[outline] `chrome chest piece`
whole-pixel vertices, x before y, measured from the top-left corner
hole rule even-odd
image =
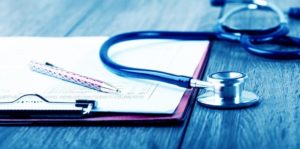
[[[198,96],[198,102],[203,105],[208,107],[217,108],[223,108],[223,109],[227,108],[229,109],[247,107],[252,106],[258,103],[259,102],[259,98],[255,93],[243,90],[243,84],[246,78],[247,78],[245,74],[237,72],[229,71],[225,71],[227,72],[220,72],[214,73],[208,76],[207,81],[212,84],[212,87],[208,88],[207,88],[205,93]]]

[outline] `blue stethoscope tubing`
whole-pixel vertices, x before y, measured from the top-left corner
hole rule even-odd
[[[172,84],[182,87],[191,88],[190,83],[191,77],[187,76],[178,75],[160,71],[147,69],[137,68],[122,65],[115,62],[108,55],[110,47],[118,43],[134,40],[151,39],[163,39],[186,40],[214,40],[219,39],[218,35],[214,32],[184,32],[162,31],[141,31],[139,32],[132,32],[120,34],[112,37],[105,41],[101,47],[99,55],[102,62],[112,71],[117,74],[121,76],[132,77],[137,78],[154,80]],[[254,54],[269,58],[273,55],[276,56],[273,58],[299,58],[300,51],[276,51],[266,50],[255,48],[250,40],[255,38],[252,36],[246,36],[242,35],[239,42],[243,45],[246,50]],[[265,41],[260,38],[260,41],[282,44],[300,45],[300,39],[295,37],[282,36],[282,37],[271,39],[267,36],[264,35],[264,37],[270,39],[269,41]],[[221,38],[231,41],[238,41],[238,40],[230,38]],[[279,57],[276,55],[280,55]]]
[[[138,68],[130,67],[119,64],[115,62],[110,58],[108,54],[110,47],[118,43],[132,40],[151,39],[163,39],[186,40],[211,40],[216,39],[215,33],[211,32],[186,32],[152,31],[142,31],[140,32],[133,32],[120,34],[112,37],[105,41],[102,46],[99,54],[100,58],[105,65],[111,70],[115,73],[121,76],[132,77],[137,78],[154,80],[163,82],[176,85],[182,87],[187,88],[191,88],[190,83],[192,77],[173,74],[165,72],[154,70]]]
[[[243,35],[241,38],[241,44],[246,51],[255,55],[271,59],[285,59],[289,60],[294,59],[299,59],[300,57],[300,52],[299,50],[291,51],[283,51],[267,49],[264,49],[256,47],[254,43],[250,40],[248,39],[251,38],[247,35]],[[300,46],[300,39],[296,37],[284,36],[272,40],[264,43],[275,43],[290,46]]]
[[[140,68],[136,68],[123,65],[113,61],[109,56],[109,49],[114,45],[122,42],[134,40],[151,39],[162,39],[185,40],[225,40],[229,41],[238,42],[243,46],[245,50],[251,53],[262,57],[274,59],[300,59],[300,50],[290,51],[282,51],[258,48],[255,45],[265,43],[278,44],[292,46],[300,46],[300,38],[295,37],[287,36],[289,30],[287,26],[287,22],[282,13],[275,5],[271,4],[267,6],[259,6],[263,9],[269,9],[273,11],[278,15],[280,24],[276,26],[268,29],[262,30],[242,30],[236,29],[229,27],[224,24],[225,20],[229,17],[234,13],[248,8],[247,7],[243,7],[233,10],[227,14],[222,17],[219,21],[214,32],[188,32],[166,31],[144,31],[130,32],[117,35],[111,37],[106,41],[103,44],[100,49],[99,55],[102,62],[112,71],[117,74],[121,76],[132,77],[137,78],[154,80],[172,84],[182,87],[187,88],[192,88],[191,83],[192,77],[173,74],[171,73],[154,70]]]
[[[268,49],[258,48],[255,44],[263,43],[267,43],[280,44],[290,46],[300,46],[300,38],[287,36],[289,32],[288,26],[288,22],[285,16],[281,10],[277,6],[270,2],[262,1],[261,0],[262,4],[251,2],[253,3],[246,3],[250,5],[245,5],[232,9],[222,16],[218,21],[215,31],[219,39],[230,40],[235,40],[240,42],[244,49],[250,53],[263,57],[267,58],[276,59],[300,59],[300,50],[288,51],[283,51]],[[277,14],[279,22],[277,26],[266,29],[258,30],[246,30],[236,29],[225,25],[225,21],[234,14],[246,10],[250,10],[252,9],[258,9],[267,11],[271,11]]]

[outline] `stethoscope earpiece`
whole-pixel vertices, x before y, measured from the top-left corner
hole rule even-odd
[[[209,107],[215,108],[228,109],[240,108],[247,107],[255,105],[259,102],[259,98],[255,93],[243,90],[244,81],[248,77],[244,74],[239,72],[227,71],[225,72],[220,72],[214,73],[208,76],[207,81],[212,84],[212,88],[208,88],[205,93],[198,96],[198,102],[202,105]]]

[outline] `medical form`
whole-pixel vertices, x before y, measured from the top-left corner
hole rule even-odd
[[[25,94],[38,94],[50,101],[70,101],[80,99],[88,99],[97,101],[97,111],[102,112],[148,113],[159,114],[170,114],[174,112],[182,97],[186,89],[171,85],[154,81],[143,80],[117,76],[109,71],[101,62],[98,55],[101,44],[108,38],[106,37],[69,37],[65,38],[43,37],[12,37],[8,38],[1,38],[0,64],[0,102],[8,101],[12,101]],[[164,40],[139,40],[119,44],[113,47],[110,54],[113,59],[125,65],[160,70],[176,74],[191,76],[194,72],[200,60],[204,58],[207,52],[209,41],[186,41]],[[121,94],[109,94],[100,92],[33,72],[29,69],[28,64],[32,60],[40,62],[48,62],[74,72],[97,79],[105,80],[121,90]]]

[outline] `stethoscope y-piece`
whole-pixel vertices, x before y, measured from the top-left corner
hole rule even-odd
[[[228,11],[219,19],[215,29],[216,34],[218,38],[230,41],[235,41],[240,42],[244,49],[250,53],[259,56],[267,58],[276,59],[300,59],[300,50],[296,50],[290,51],[283,50],[265,49],[257,46],[257,44],[265,43],[278,44],[292,46],[300,46],[300,40],[299,38],[287,36],[289,32],[288,26],[288,22],[285,16],[281,10],[277,6],[270,2],[259,0],[255,0],[253,1],[244,1],[245,5],[240,6],[232,9]],[[254,10],[269,11],[274,12],[277,16],[279,22],[276,26],[266,29],[257,29],[253,30],[249,29],[240,29],[228,26],[225,22],[229,19],[232,15],[245,10]]]
[[[259,101],[259,97],[254,93],[243,89],[245,79],[247,78],[245,74],[237,72],[229,71],[225,72],[219,72],[211,74],[208,76],[207,81],[212,84],[211,87],[206,88],[206,92],[198,96],[198,102],[202,105],[209,107],[216,108],[228,109],[241,108],[247,107],[255,105],[260,102]]]
[[[265,3],[253,3],[236,7],[228,11],[218,20],[215,31],[219,39],[232,40],[240,41],[242,35],[249,35],[251,41],[259,42],[263,42],[268,41],[281,36],[286,35],[289,31],[287,24],[288,22],[282,11],[275,5],[269,2],[263,1]],[[246,10],[254,10],[269,11],[273,12],[277,15],[279,24],[278,24],[274,27],[273,27],[266,29],[257,29],[253,30],[249,29],[242,29],[231,27],[226,25],[226,22],[230,17],[239,12],[245,11]]]

